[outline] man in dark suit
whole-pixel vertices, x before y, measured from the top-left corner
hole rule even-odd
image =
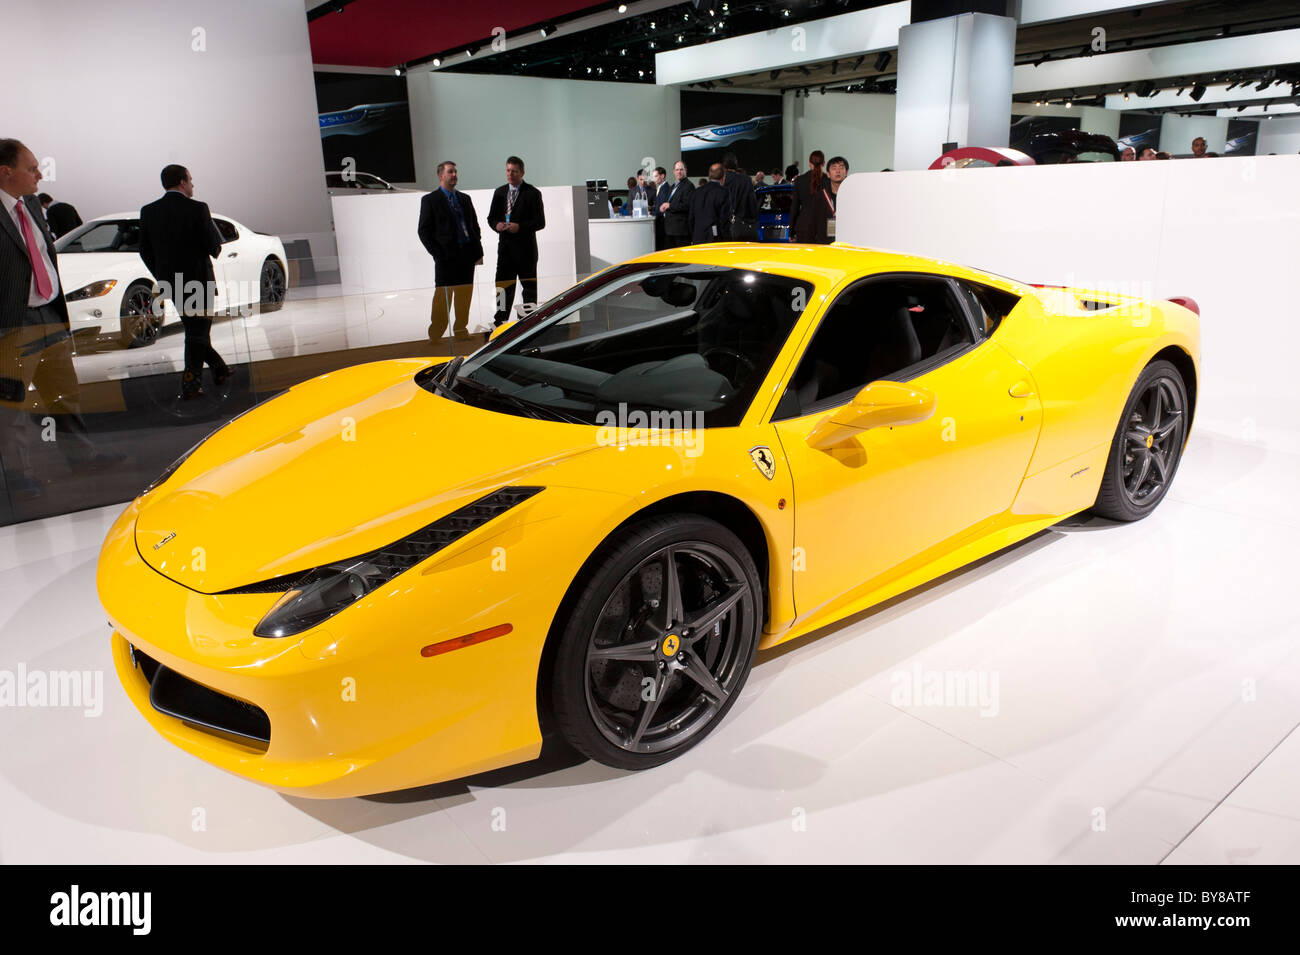
[[[513,155],[506,162],[506,183],[495,190],[487,219],[489,226],[498,233],[498,250],[495,278],[497,289],[497,307],[493,323],[498,326],[509,320],[514,301],[516,279],[522,286],[523,304],[537,305],[537,274],[538,252],[536,233],[545,228],[544,204],[540,190],[524,181],[524,161]]]
[[[667,173],[663,166],[656,166],[653,175],[653,186],[655,190],[655,195],[651,207],[655,220],[654,224],[655,238],[654,249],[659,251],[668,247],[664,226],[664,204],[668,203],[671,189],[667,182]]]
[[[436,343],[447,332],[450,308],[454,307],[456,316],[454,335],[457,340],[468,340],[468,319],[473,291],[473,275],[475,266],[482,263],[481,231],[470,198],[455,189],[458,179],[455,162],[443,161],[437,167],[440,188],[422,197],[418,229],[419,239],[435,261],[435,285],[429,338]]]
[[[42,214],[36,191],[42,177],[35,154],[17,139],[0,139],[0,258],[0,448],[11,494],[18,499],[38,497],[43,489],[34,472],[30,452],[46,435],[37,435],[36,417],[53,416],[55,442],[74,470],[101,470],[122,461],[121,454],[96,452],[80,414],[80,390],[73,363],[68,312],[59,276],[54,238]]]
[[[723,183],[725,172],[722,164],[715,163],[710,167],[708,181],[691,196],[689,215],[689,226],[692,244],[697,244],[724,241],[729,237],[728,227],[731,214],[730,199]]]
[[[182,165],[165,166],[160,175],[164,196],[140,209],[140,256],[160,287],[162,298],[171,299],[181,316],[185,332],[182,396],[186,400],[202,397],[202,372],[205,364],[211,367],[216,385],[221,386],[234,373],[211,345],[210,333],[216,288],[213,259],[220,255],[221,239],[206,204],[193,199],[194,185],[189,171]]]
[[[728,194],[731,212],[728,233],[732,241],[756,241],[758,210],[754,182],[746,173],[740,171],[737,157],[734,152],[727,152],[723,159],[723,165],[726,171],[723,184]]]
[[[695,188],[689,179],[685,164],[679,160],[674,165],[675,181],[669,191],[667,199],[661,203],[660,208],[664,216],[664,228],[667,247],[671,248],[690,244],[690,226],[689,219],[691,204],[691,197]]]
[[[83,221],[75,208],[69,203],[56,201],[47,193],[39,193],[39,199],[47,221],[53,234],[57,238],[61,237],[81,225]]]

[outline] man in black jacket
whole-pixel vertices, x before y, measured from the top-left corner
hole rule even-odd
[[[474,268],[483,260],[481,231],[469,196],[456,191],[458,176],[455,162],[443,161],[438,164],[439,189],[423,196],[418,227],[418,237],[435,262],[435,290],[428,333],[431,341],[438,342],[447,331],[450,310],[454,307],[456,317],[453,335],[459,340],[468,340],[468,320],[473,291]]]
[[[731,215],[730,198],[722,183],[725,175],[723,164],[715,163],[710,167],[708,181],[692,195],[689,214],[689,225],[692,244],[697,244],[724,241],[729,237],[728,227]]]
[[[61,237],[81,225],[83,221],[74,206],[68,203],[56,201],[47,193],[40,193],[39,198],[47,221],[53,234],[57,238]]]
[[[498,250],[495,278],[497,289],[497,308],[493,323],[498,326],[509,320],[514,301],[516,278],[522,286],[522,296],[524,304],[537,305],[537,274],[538,252],[536,233],[545,228],[544,204],[540,190],[524,181],[524,161],[513,155],[506,162],[506,182],[494,192],[487,220],[490,227],[498,233]]]
[[[654,171],[653,178],[654,196],[651,206],[652,213],[655,218],[654,226],[655,238],[654,251],[659,251],[668,247],[664,226],[664,204],[668,203],[672,187],[667,183],[667,173],[663,166],[657,166]]]
[[[213,260],[220,255],[221,239],[206,204],[193,199],[194,185],[190,172],[183,166],[169,163],[160,173],[165,195],[140,209],[140,256],[160,287],[162,298],[170,299],[180,313],[185,330],[182,399],[202,397],[202,372],[205,364],[211,367],[216,385],[221,386],[233,373],[212,345],[210,335],[216,287]]]
[[[729,197],[731,212],[729,227],[729,237],[734,241],[756,241],[758,210],[754,182],[746,173],[740,171],[737,157],[734,152],[727,152],[722,160],[726,171],[723,183]]]
[[[696,188],[689,179],[685,164],[679,160],[674,165],[675,182],[669,189],[668,198],[660,203],[660,209],[664,216],[664,227],[666,243],[668,248],[690,245],[690,219],[691,197]]]
[[[0,254],[0,454],[7,473],[9,493],[16,499],[37,497],[43,492],[32,465],[30,450],[48,438],[32,415],[54,417],[54,439],[73,469],[101,470],[122,461],[122,455],[96,452],[80,416],[80,391],[73,363],[67,308],[59,277],[54,239],[35,196],[41,176],[38,162],[32,151],[16,139],[0,139]]]

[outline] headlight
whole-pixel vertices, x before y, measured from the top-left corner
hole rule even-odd
[[[65,301],[71,302],[103,296],[113,289],[117,285],[117,280],[104,280],[91,283],[65,295]]]
[[[224,595],[285,592],[252,631],[258,637],[286,637],[296,635],[328,619],[403,572],[541,491],[542,487],[506,487],[483,497],[387,546],[363,555],[309,570],[225,591]]]

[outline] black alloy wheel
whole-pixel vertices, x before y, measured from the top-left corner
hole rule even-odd
[[[553,674],[553,702],[557,722],[567,741],[583,754],[611,767],[640,770],[665,763],[705,738],[735,702],[752,667],[762,627],[762,588],[753,559],[737,537],[718,523],[696,514],[645,519],[626,528],[611,548],[599,556],[561,636]]]
[[[1151,512],[1168,491],[1179,463],[1186,440],[1190,408],[1185,383],[1173,363],[1161,360],[1148,365],[1133,388],[1114,438],[1098,498],[1093,510],[1100,515],[1122,521],[1137,520]]]
[[[263,264],[260,276],[260,312],[267,312],[278,311],[282,306],[287,292],[287,282],[284,269],[277,259],[269,258]]]
[[[143,347],[153,344],[159,336],[163,319],[161,314],[155,314],[153,303],[153,291],[150,285],[142,283],[136,283],[129,286],[122,298],[120,310],[121,341],[127,347]]]

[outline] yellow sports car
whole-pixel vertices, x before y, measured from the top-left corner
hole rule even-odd
[[[163,736],[216,766],[283,791],[321,798],[370,794],[460,777],[536,757],[546,724],[589,758],[632,770],[664,763],[702,740],[735,703],[758,650],[798,637],[968,563],[1088,508],[1119,521],[1144,517],[1166,494],[1188,437],[1198,384],[1199,318],[1192,300],[1148,302],[1104,292],[1031,286],[946,262],[857,248],[742,244],[680,248],[612,267],[564,292],[463,360],[407,359],[361,365],[308,380],[228,423],[179,460],[123,511],[107,538],[98,567],[99,594],[112,622],[115,668],[132,701]]]

